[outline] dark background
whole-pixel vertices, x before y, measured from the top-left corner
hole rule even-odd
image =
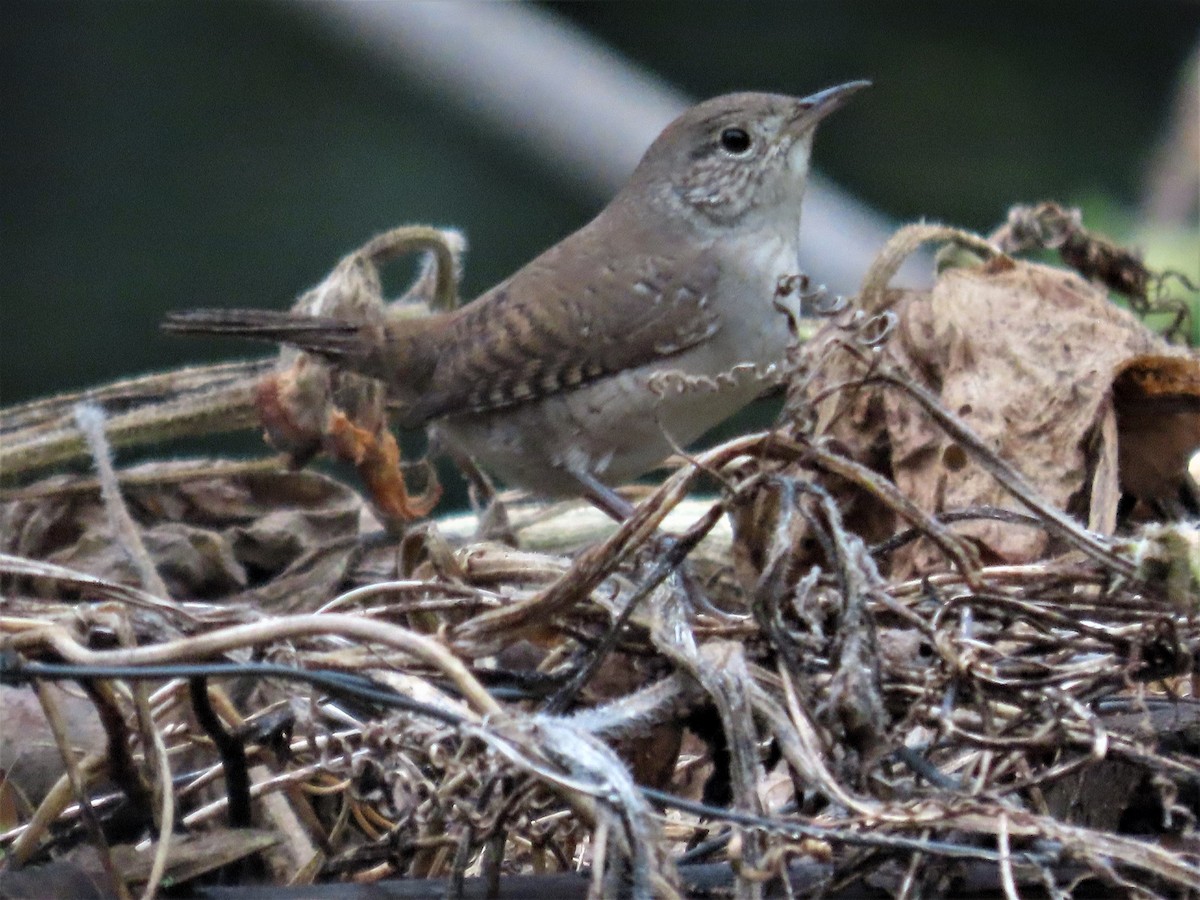
[[[165,310],[216,304],[283,306],[375,231],[408,221],[458,226],[470,237],[464,294],[473,296],[591,217],[603,202],[532,160],[496,133],[480,129],[422,87],[368,64],[288,5],[240,2],[118,3],[4,0],[0,12],[0,401],[7,402],[239,351],[236,347],[163,337],[156,326]],[[1111,224],[1135,217],[1148,162],[1161,135],[1180,70],[1200,35],[1200,5],[1182,0],[1081,0],[1077,2],[906,2],[816,0],[800,3],[577,3],[552,8],[696,98],[740,88],[802,93],[850,78],[869,77],[876,86],[823,130],[815,155],[819,169],[897,221],[926,217],[986,231],[998,223],[1012,202],[1053,198],[1083,205]]]

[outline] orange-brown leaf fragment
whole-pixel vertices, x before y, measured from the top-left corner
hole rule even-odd
[[[359,427],[339,410],[333,410],[326,428],[327,448],[332,455],[353,464],[366,485],[370,497],[381,514],[389,521],[407,521],[425,516],[435,507],[441,495],[441,485],[432,477],[424,492],[416,496],[410,494],[400,465],[401,459],[400,449],[393,435],[384,429],[374,433]]]
[[[267,442],[286,455],[293,467],[302,467],[321,451],[324,438],[323,430],[333,404],[331,382],[333,375],[328,364],[318,359],[285,348],[282,352],[288,362],[261,379],[256,389],[256,404]]]

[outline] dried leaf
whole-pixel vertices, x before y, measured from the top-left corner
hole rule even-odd
[[[174,886],[262,851],[278,843],[280,838],[272,832],[259,829],[216,829],[210,831],[185,835],[172,835],[164,882]],[[135,845],[126,844],[113,846],[111,852],[116,867],[128,884],[142,884],[147,880],[157,845],[152,844],[143,849]]]
[[[286,595],[293,604],[319,603],[328,598],[342,578],[358,531],[363,504],[350,488],[316,473],[252,471],[231,475],[197,476],[195,463],[153,463],[123,472],[122,493],[142,532],[142,540],[173,597],[184,599],[235,597],[240,601],[253,600],[257,590],[265,601]],[[131,561],[112,535],[108,517],[92,479],[74,476],[53,478],[0,504],[0,525],[4,525],[4,551],[63,565],[124,584],[140,584]],[[37,588],[41,596],[58,597],[62,588],[45,583]]]
[[[65,771],[62,758],[36,693],[29,688],[0,685],[0,765],[5,773],[5,789],[15,789],[32,803],[39,803]],[[73,747],[86,754],[101,751],[105,745],[105,734],[92,703],[77,692],[69,692],[56,685],[48,685],[48,689],[63,712],[69,741]]]
[[[931,291],[894,293],[890,297],[898,325],[887,349],[905,372],[926,387],[999,456],[1015,466],[1049,503],[1087,520],[1091,486],[1104,452],[1098,440],[1116,374],[1125,372],[1123,384],[1169,381],[1173,391],[1195,380],[1196,358],[1174,351],[1130,314],[1110,303],[1104,291],[1063,270],[1001,258],[984,266],[944,270]],[[892,479],[905,495],[931,513],[985,506],[1019,508],[1003,487],[902,391],[872,383],[836,391],[819,402],[817,432]],[[1198,446],[1195,411],[1175,412],[1182,402],[1176,391],[1159,405],[1118,401],[1122,485],[1129,493],[1143,487],[1128,480],[1135,461],[1164,460],[1157,483],[1177,479],[1186,466],[1187,449]],[[991,520],[955,524],[954,529],[979,544],[985,562],[1017,563],[1040,558],[1050,545],[1044,529]],[[833,324],[800,352],[816,374],[805,387],[806,396],[815,398],[830,387],[862,378],[863,366],[838,347],[839,330]],[[922,540],[894,554],[892,574],[901,577],[938,568],[942,553]],[[867,537],[875,540],[894,518],[861,496],[846,514],[852,526],[869,523]],[[1156,359],[1152,380],[1145,359]]]
[[[1177,500],[1189,480],[1188,463],[1200,448],[1200,357],[1182,354],[1160,355],[1139,356],[1125,361],[1117,368],[1112,388],[1118,426],[1120,478],[1123,490],[1144,500]]]

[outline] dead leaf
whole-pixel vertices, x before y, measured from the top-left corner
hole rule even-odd
[[[278,843],[280,838],[272,832],[259,829],[218,829],[201,833],[171,836],[169,853],[163,884],[174,886],[262,851]],[[157,848],[157,842],[142,849],[130,844],[114,845],[110,850],[116,869],[128,884],[134,885],[146,883]]]
[[[1200,360],[1193,354],[1135,356],[1118,366],[1112,388],[1119,438],[1119,462],[1121,486],[1125,492],[1145,500],[1176,501],[1190,480],[1187,464],[1200,448]]]
[[[312,472],[250,471],[206,477],[196,475],[196,462],[151,463],[122,472],[122,493],[153,562],[175,598],[274,602],[284,597],[294,610],[327,601],[342,579],[356,540],[363,504],[355,492],[331,478]],[[125,550],[116,543],[97,488],[89,477],[59,476],[0,503],[0,531],[5,552],[52,562],[125,584],[141,583]],[[33,586],[38,595],[64,600],[60,586],[51,583]]]
[[[930,292],[893,292],[888,296],[898,324],[887,350],[908,374],[934,392],[940,402],[1014,467],[1052,504],[1088,521],[1092,483],[1104,451],[1098,439],[1116,375],[1122,485],[1130,492],[1146,488],[1133,477],[1134,460],[1161,462],[1144,481],[1170,484],[1186,467],[1187,449],[1197,447],[1196,359],[1171,349],[1132,315],[1109,302],[1103,290],[1062,269],[1005,259],[1004,264],[944,270]],[[996,480],[902,391],[875,383],[853,386],[863,375],[862,365],[838,346],[844,334],[832,323],[799,352],[814,374],[802,387],[803,398],[817,398],[817,432],[889,478],[928,513],[987,506],[1021,509]],[[1042,557],[1050,545],[1045,530],[994,520],[957,523],[953,529],[977,542],[986,563],[1018,563]],[[870,498],[858,496],[847,508],[847,522],[872,540],[895,529],[894,517]],[[941,552],[923,540],[895,552],[893,576],[926,572],[941,565]],[[1162,400],[1127,399],[1148,384],[1169,385]],[[800,408],[794,395],[789,408]]]

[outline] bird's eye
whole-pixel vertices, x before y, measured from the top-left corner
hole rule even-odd
[[[720,143],[722,148],[731,154],[740,155],[748,151],[751,145],[751,138],[746,130],[736,127],[731,127],[723,130],[720,136]]]

